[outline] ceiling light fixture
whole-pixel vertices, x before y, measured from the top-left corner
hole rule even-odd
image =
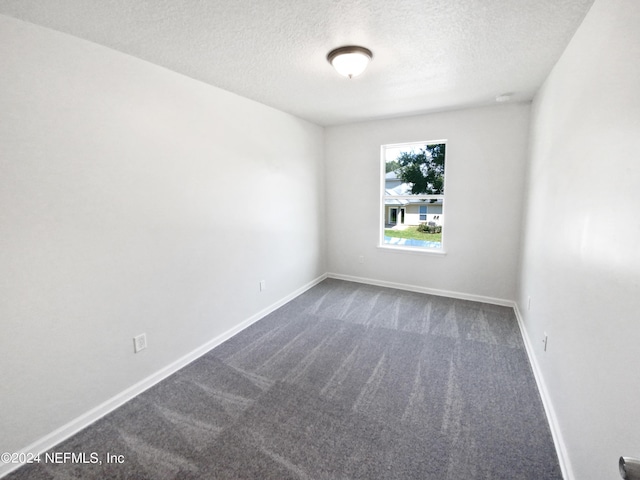
[[[327,56],[327,60],[331,63],[338,73],[347,77],[352,78],[361,74],[366,68],[373,56],[371,51],[366,48],[358,46],[343,46],[330,51]]]

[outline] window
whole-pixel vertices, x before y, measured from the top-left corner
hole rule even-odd
[[[443,252],[443,240],[445,189],[445,166],[446,140],[403,144],[383,145],[382,147],[381,246],[395,248],[405,248],[439,252]]]
[[[420,217],[419,220],[422,221],[426,221],[427,219],[427,206],[425,205],[420,205],[419,208]]]

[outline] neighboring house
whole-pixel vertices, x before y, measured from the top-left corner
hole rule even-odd
[[[441,200],[433,201],[417,199],[416,200],[391,198],[385,198],[384,202],[385,206],[385,222],[386,226],[391,227],[399,225],[416,226],[422,223],[427,223],[432,222],[436,225],[442,225],[443,218],[442,204]],[[411,195],[411,185],[403,182],[395,172],[388,172],[385,177],[385,195]]]

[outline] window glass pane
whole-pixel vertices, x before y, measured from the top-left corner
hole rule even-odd
[[[444,180],[446,143],[426,145],[418,145],[390,146],[384,148],[385,172],[385,195],[399,195],[403,196],[410,195],[444,195]]]
[[[392,245],[430,249],[442,249],[442,243],[445,161],[446,144],[438,142],[383,146],[383,161],[385,165],[385,173],[383,197],[383,209],[384,227],[383,244]]]

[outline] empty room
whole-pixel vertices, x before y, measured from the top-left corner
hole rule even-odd
[[[0,0],[0,477],[7,480],[117,479],[589,480],[640,479],[640,3],[636,0],[404,0],[196,1]]]

